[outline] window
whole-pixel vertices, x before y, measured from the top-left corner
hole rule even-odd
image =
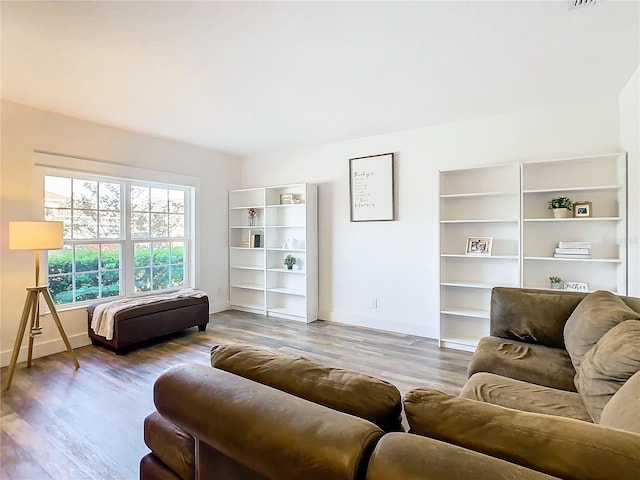
[[[187,285],[188,241],[191,235],[187,230],[189,187],[146,184],[138,181],[103,179],[79,176],[74,177],[47,175],[45,179],[45,219],[64,221],[64,248],[48,254],[48,284],[55,304],[69,304],[109,297],[181,287]]]

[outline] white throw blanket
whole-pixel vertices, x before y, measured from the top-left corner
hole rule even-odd
[[[114,317],[117,312],[135,306],[143,305],[162,301],[170,299],[189,297],[201,298],[207,295],[204,291],[186,288],[177,291],[153,295],[130,298],[125,298],[99,304],[95,307],[92,318],[91,328],[96,334],[104,337],[108,340],[112,340],[114,331]]]

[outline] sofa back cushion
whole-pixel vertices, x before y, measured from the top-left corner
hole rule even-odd
[[[238,375],[333,409],[365,419],[377,425],[384,431],[403,431],[401,415],[402,407],[400,391],[393,385],[377,378],[313,362],[303,357],[286,355],[263,348],[243,345],[216,345],[211,350],[211,366]]]
[[[575,308],[585,296],[583,292],[549,291],[531,289],[500,287],[496,287],[492,290],[490,310],[490,332],[491,336],[499,337],[558,348],[564,348],[563,330],[567,320]]]
[[[609,401],[601,412],[600,425],[630,431],[640,434],[640,371],[638,371],[627,381]]]
[[[565,345],[576,371],[580,371],[580,366],[587,352],[613,327],[626,320],[640,319],[640,314],[628,306],[619,296],[607,291],[596,291],[586,296],[577,306],[567,321],[564,327],[564,337]]]
[[[601,414],[605,406],[620,389],[636,372],[640,371],[640,320],[627,320],[611,328],[584,357],[581,367],[576,376],[576,384],[578,391],[582,396],[584,403],[595,423],[600,423]],[[640,408],[635,413],[640,416]],[[638,409],[638,402],[637,397],[635,403]]]

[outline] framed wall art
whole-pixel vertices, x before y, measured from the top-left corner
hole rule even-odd
[[[377,221],[390,221],[395,220],[394,181],[394,153],[385,154],[354,158],[349,159],[350,183],[350,222]]]

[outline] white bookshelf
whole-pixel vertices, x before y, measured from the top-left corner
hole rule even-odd
[[[491,289],[497,285],[517,286],[519,282],[520,210],[520,172],[518,164],[456,170],[440,171],[440,345],[467,350],[474,350],[479,339],[489,333],[489,310]],[[466,255],[467,237],[492,237],[492,255]]]
[[[317,186],[305,183],[229,191],[229,259],[230,305],[236,309],[308,322],[316,320],[318,307],[317,214]],[[296,258],[296,263],[290,271],[283,264],[284,257],[290,254]],[[249,236],[256,233],[260,235],[260,246],[252,246]],[[249,208],[256,209],[255,221],[250,225]]]
[[[625,152],[596,156],[440,171],[440,345],[474,351],[480,338],[489,332],[490,291],[494,286],[502,286],[546,289],[550,287],[549,276],[559,276],[565,281],[587,283],[590,291],[602,289],[625,295],[627,291],[627,165]],[[591,201],[592,217],[554,219],[546,202],[557,196],[568,196],[573,201]],[[554,258],[554,251],[560,241],[582,241],[591,243],[591,258]],[[466,255],[465,250],[467,237],[493,237],[491,256]]]

